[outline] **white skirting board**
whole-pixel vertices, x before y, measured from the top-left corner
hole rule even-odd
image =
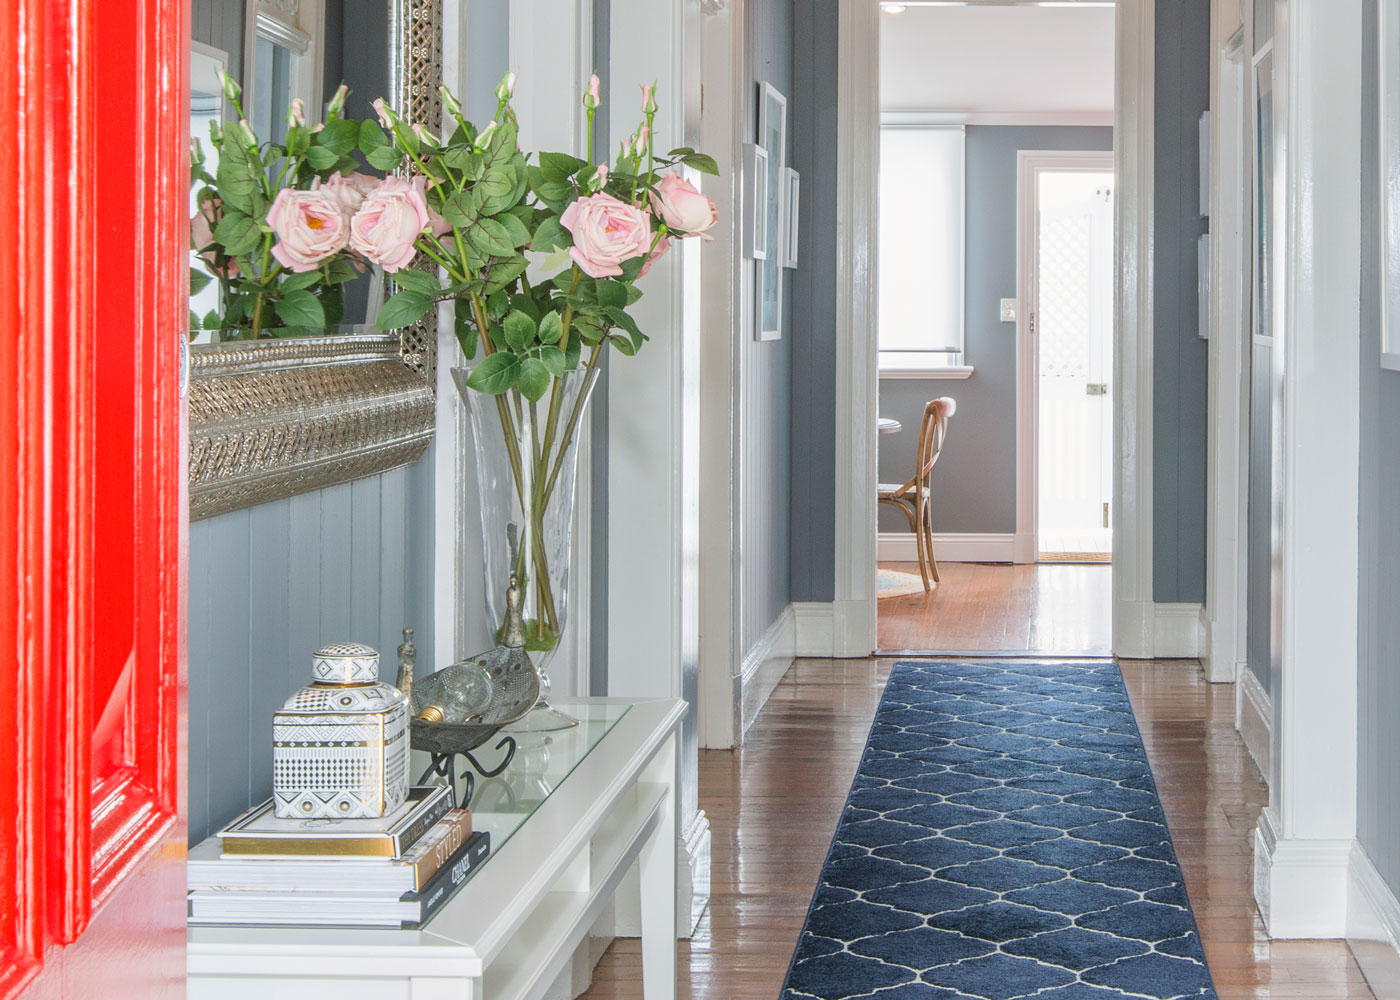
[[[1272,726],[1273,715],[1271,698],[1252,671],[1244,664],[1238,664],[1236,699],[1236,727],[1247,749],[1267,784],[1271,776]]]
[[[738,724],[734,730],[740,734],[740,741],[779,682],[792,664],[796,648],[797,625],[794,605],[789,604],[743,659],[739,673],[735,678],[734,706],[739,715]]]
[[[1377,870],[1363,847],[1358,843],[1353,843],[1348,873],[1349,884],[1346,933],[1347,941],[1372,990],[1379,1000],[1394,1000],[1400,996],[1400,902]]]
[[[1254,835],[1254,895],[1270,937],[1277,939],[1335,939],[1345,937],[1348,914],[1348,877],[1353,840],[1281,838],[1273,807],[1268,807],[1261,813]]]
[[[1154,608],[1154,638],[1153,657],[1158,658],[1197,658],[1200,654],[1203,643],[1202,604],[1197,603],[1155,603]]]
[[[962,562],[1010,563],[1015,561],[1015,534],[935,533],[933,537],[935,559],[939,561]],[[877,555],[880,561],[903,562],[918,562],[915,536],[907,532],[881,532],[878,537]]]

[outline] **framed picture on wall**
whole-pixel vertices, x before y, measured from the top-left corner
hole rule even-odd
[[[1395,0],[1380,0],[1378,7],[1379,23],[1379,176],[1381,214],[1380,218],[1381,302],[1381,365],[1387,369],[1400,370],[1400,3]]]
[[[769,83],[763,81],[758,88],[758,126],[759,142],[767,151],[765,200],[761,203],[765,230],[769,235],[768,254],[756,265],[757,277],[755,292],[755,338],[763,341],[780,339],[782,335],[784,250],[783,171],[786,166],[786,97]]]
[[[783,246],[783,267],[793,269],[798,268],[800,177],[796,171],[790,168],[784,168],[783,202],[785,223]]]
[[[770,236],[767,226],[768,176],[769,156],[765,148],[757,144],[745,144],[743,152],[743,190],[747,203],[744,210],[743,229],[743,253],[745,257],[762,262],[768,255]]]

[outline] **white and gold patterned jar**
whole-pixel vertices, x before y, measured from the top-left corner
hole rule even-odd
[[[407,701],[395,687],[379,682],[379,653],[364,644],[344,643],[325,646],[314,655],[312,684],[295,693],[273,717],[274,811],[278,818],[379,818],[397,809],[407,798],[409,758]]]

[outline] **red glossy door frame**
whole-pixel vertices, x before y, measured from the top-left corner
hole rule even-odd
[[[110,997],[182,995],[184,925],[181,803],[183,522],[178,347],[184,320],[188,12],[183,0],[7,0],[0,13],[0,370],[0,621],[9,656],[0,671],[0,712],[14,748],[0,763],[0,998],[98,994]]]

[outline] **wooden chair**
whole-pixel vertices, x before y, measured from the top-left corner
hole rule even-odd
[[[878,502],[892,505],[904,512],[915,536],[921,574],[926,592],[932,589],[931,583],[939,582],[938,566],[933,551],[929,490],[932,470],[939,457],[947,432],[949,420],[956,410],[955,400],[948,396],[928,401],[920,424],[916,471],[914,476],[902,485],[879,484],[877,497]]]

